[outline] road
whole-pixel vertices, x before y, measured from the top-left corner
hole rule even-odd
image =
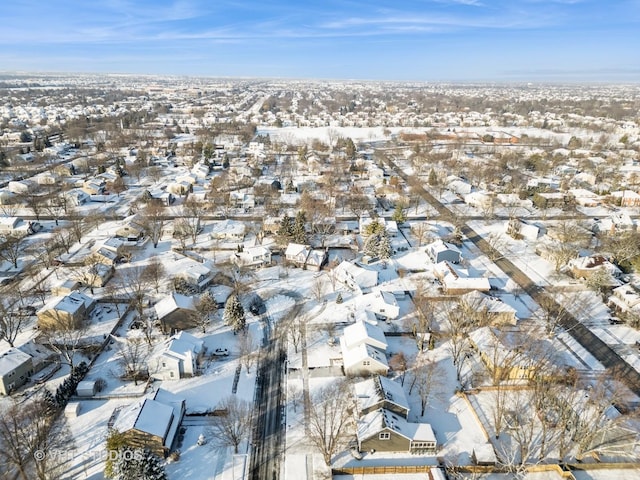
[[[556,302],[554,297],[546,292],[544,288],[536,284],[510,260],[495,249],[466,223],[462,223],[465,219],[458,217],[426,190],[418,180],[409,176],[390,158],[386,156],[385,163],[409,185],[415,187],[425,201],[438,211],[441,220],[447,221],[460,227],[462,233],[470,241],[484,254],[491,258],[496,258],[495,264],[540,305],[548,305],[551,311],[560,312],[560,325],[584,348],[609,370],[612,375],[616,375],[631,391],[640,397],[640,373],[633,368],[610,347],[579,321],[561,305]]]
[[[253,480],[277,480],[280,475],[280,466],[284,443],[284,426],[283,422],[284,400],[284,391],[283,387],[285,362],[286,357],[283,338],[274,334],[274,327],[269,317],[264,314],[265,330],[262,350],[258,368],[258,376],[256,388],[254,428],[249,473],[249,478]]]

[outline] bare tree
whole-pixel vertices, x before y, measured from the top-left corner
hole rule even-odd
[[[148,203],[143,212],[144,223],[144,227],[155,248],[156,248],[164,232],[165,220],[165,214],[163,206],[158,202],[152,202],[154,201]]]
[[[196,308],[196,314],[194,319],[195,323],[202,331],[202,333],[206,333],[206,328],[211,322],[211,316],[215,314],[217,310],[217,303],[209,291],[202,293],[197,301]]]
[[[249,401],[242,400],[234,396],[223,399],[216,408],[224,414],[214,417],[214,422],[210,429],[209,435],[215,440],[214,444],[218,446],[230,446],[234,448],[234,453],[238,453],[241,442],[247,438],[251,430],[252,420],[252,405]]]
[[[144,268],[141,274],[144,278],[144,281],[153,286],[157,294],[160,288],[160,285],[166,274],[166,270],[164,266],[161,262],[158,257],[152,257],[149,262]]]
[[[303,315],[301,316],[296,315],[291,318],[288,318],[285,324],[285,331],[287,336],[289,340],[294,346],[295,353],[298,353],[299,347],[302,342],[303,336],[304,325],[306,324],[307,320],[306,316]]]
[[[42,329],[42,333],[41,342],[49,348],[61,356],[63,361],[73,369],[76,354],[81,350],[86,339],[88,329],[84,321],[79,325],[70,324],[69,320],[57,314],[53,314],[57,317],[55,324],[56,329]]]
[[[187,228],[187,232],[191,238],[193,245],[196,245],[197,237],[202,230],[202,218],[206,212],[206,209],[204,204],[195,200],[192,198],[188,198],[183,204],[182,211],[183,209],[183,226]]]
[[[325,291],[324,283],[321,277],[318,277],[313,280],[311,287],[311,292],[316,301],[320,301],[323,298]]]
[[[24,236],[19,234],[10,234],[6,235],[0,236],[0,259],[4,260],[12,264],[14,268],[18,268],[18,262],[24,251],[25,244],[24,243]]]
[[[34,478],[41,480],[48,480],[52,478],[59,478],[59,459],[52,453],[60,452],[69,447],[70,441],[63,419],[56,420],[45,403],[41,399],[27,401],[21,404],[13,403],[0,417],[0,455],[1,463],[12,467],[12,478],[16,475],[23,480],[30,480]]]
[[[322,454],[326,465],[330,466],[332,457],[337,451],[345,434],[351,415],[350,389],[347,381],[339,381],[321,389],[313,397],[309,412],[309,438]]]
[[[393,355],[389,360],[389,367],[399,375],[401,385],[404,385],[405,377],[407,371],[409,367],[409,361],[402,351]]]
[[[14,343],[23,326],[26,322],[26,317],[19,310],[19,301],[14,299],[9,298],[7,302],[3,301],[6,299],[2,298],[0,300],[0,339],[5,341],[12,347],[14,347]]]
[[[421,416],[424,416],[427,407],[431,401],[439,397],[444,393],[442,389],[442,384],[438,379],[442,377],[445,373],[444,369],[435,361],[431,359],[428,355],[422,354],[417,358],[413,367],[410,371],[411,377],[411,381],[409,393],[415,388],[420,399],[421,407]]]
[[[457,304],[449,302],[442,302],[441,311],[444,315],[446,331],[448,341],[447,346],[448,350],[451,355],[453,363],[456,369],[457,380],[461,381],[461,374],[465,359],[470,347],[468,336],[471,327],[471,323],[467,317],[462,314],[461,310]]]
[[[256,362],[257,358],[256,352],[258,347],[255,343],[253,336],[249,330],[246,329],[240,333],[238,340],[238,347],[240,356],[240,360],[249,374],[252,366]]]
[[[137,336],[118,340],[119,355],[118,360],[124,371],[123,378],[134,381],[134,385],[138,385],[138,381],[146,380],[149,376],[148,366],[147,361],[151,352],[148,343],[141,337]]]

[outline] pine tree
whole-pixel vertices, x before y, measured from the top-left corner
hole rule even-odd
[[[225,324],[230,326],[235,333],[245,329],[246,321],[244,309],[241,304],[236,294],[229,296],[226,302],[223,314],[223,320]]]
[[[341,294],[342,293],[339,293],[336,299],[336,304],[342,304],[343,302],[343,298]]]
[[[403,206],[399,203],[398,203],[395,208],[392,218],[395,221],[399,224],[400,224],[406,221],[406,214],[405,214]]]
[[[147,449],[133,448],[126,446],[118,450],[118,454],[116,459],[112,464],[111,473],[111,477],[115,480],[167,480],[166,472],[163,465],[158,457]]]
[[[376,256],[381,259],[386,259],[390,258],[392,252],[391,245],[389,237],[385,234],[380,235],[376,250]]]
[[[438,184],[438,179],[436,174],[434,170],[432,168],[429,173],[428,180],[428,184],[432,186],[434,186]]]
[[[303,244],[307,244],[307,236],[305,227],[306,221],[306,216],[304,211],[299,211],[296,215],[295,221],[293,226],[292,235],[292,240],[296,243]]]

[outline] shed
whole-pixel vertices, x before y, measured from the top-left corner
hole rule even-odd
[[[497,458],[493,446],[490,444],[485,444],[473,448],[472,457],[473,462],[477,465],[486,466],[491,466],[497,464]]]
[[[70,419],[72,418],[76,418],[79,414],[81,409],[80,402],[69,402],[66,406],[64,410],[64,416]]]
[[[76,390],[77,396],[82,397],[93,397],[98,391],[97,384],[95,381],[85,380],[87,381],[82,381],[78,383]]]

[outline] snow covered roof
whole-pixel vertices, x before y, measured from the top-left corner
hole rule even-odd
[[[203,350],[204,341],[184,331],[181,331],[168,340],[166,351],[174,353],[182,356],[187,352],[192,352],[196,355]]]
[[[169,428],[174,411],[173,407],[151,399],[146,398],[126,411],[122,412],[113,427],[119,431],[124,432],[131,429],[135,429],[161,438],[164,440]]]
[[[409,422],[403,417],[385,409],[381,409],[368,413],[358,421],[357,435],[360,440],[365,440],[377,434],[383,430],[389,429],[411,441],[422,442],[436,442],[436,438],[430,425],[426,423],[415,423]]]
[[[52,299],[38,311],[41,312],[52,309],[69,313],[73,315],[74,314],[83,308],[87,309],[91,307],[95,300],[92,298],[78,291],[74,291],[63,297],[57,297]]]
[[[341,337],[340,341],[344,366],[347,371],[352,367],[361,366],[363,361],[368,361],[378,365],[382,369],[388,370],[389,366],[384,351],[371,345],[363,343],[349,348],[345,343],[345,338]],[[376,370],[375,365],[371,365],[372,370]]]
[[[486,295],[478,291],[472,291],[461,296],[461,300],[478,310],[482,309],[489,313],[511,313],[515,315],[516,309],[505,303],[500,299]]]
[[[359,321],[346,327],[343,334],[346,346],[350,348],[363,344],[369,344],[386,350],[387,342],[383,330],[379,327],[363,321]]]
[[[395,404],[404,409],[408,412],[410,409],[408,401],[402,385],[386,377],[380,376],[376,376],[356,383],[354,387],[357,402],[359,406],[359,410],[363,411],[383,401]]]
[[[195,311],[195,301],[194,297],[187,296],[177,293],[172,293],[155,304],[154,308],[159,319],[161,319],[173,312],[180,309]]]
[[[32,358],[30,355],[24,352],[17,348],[12,347],[0,355],[0,376],[3,376],[11,372],[20,366],[28,362],[31,362]]]

